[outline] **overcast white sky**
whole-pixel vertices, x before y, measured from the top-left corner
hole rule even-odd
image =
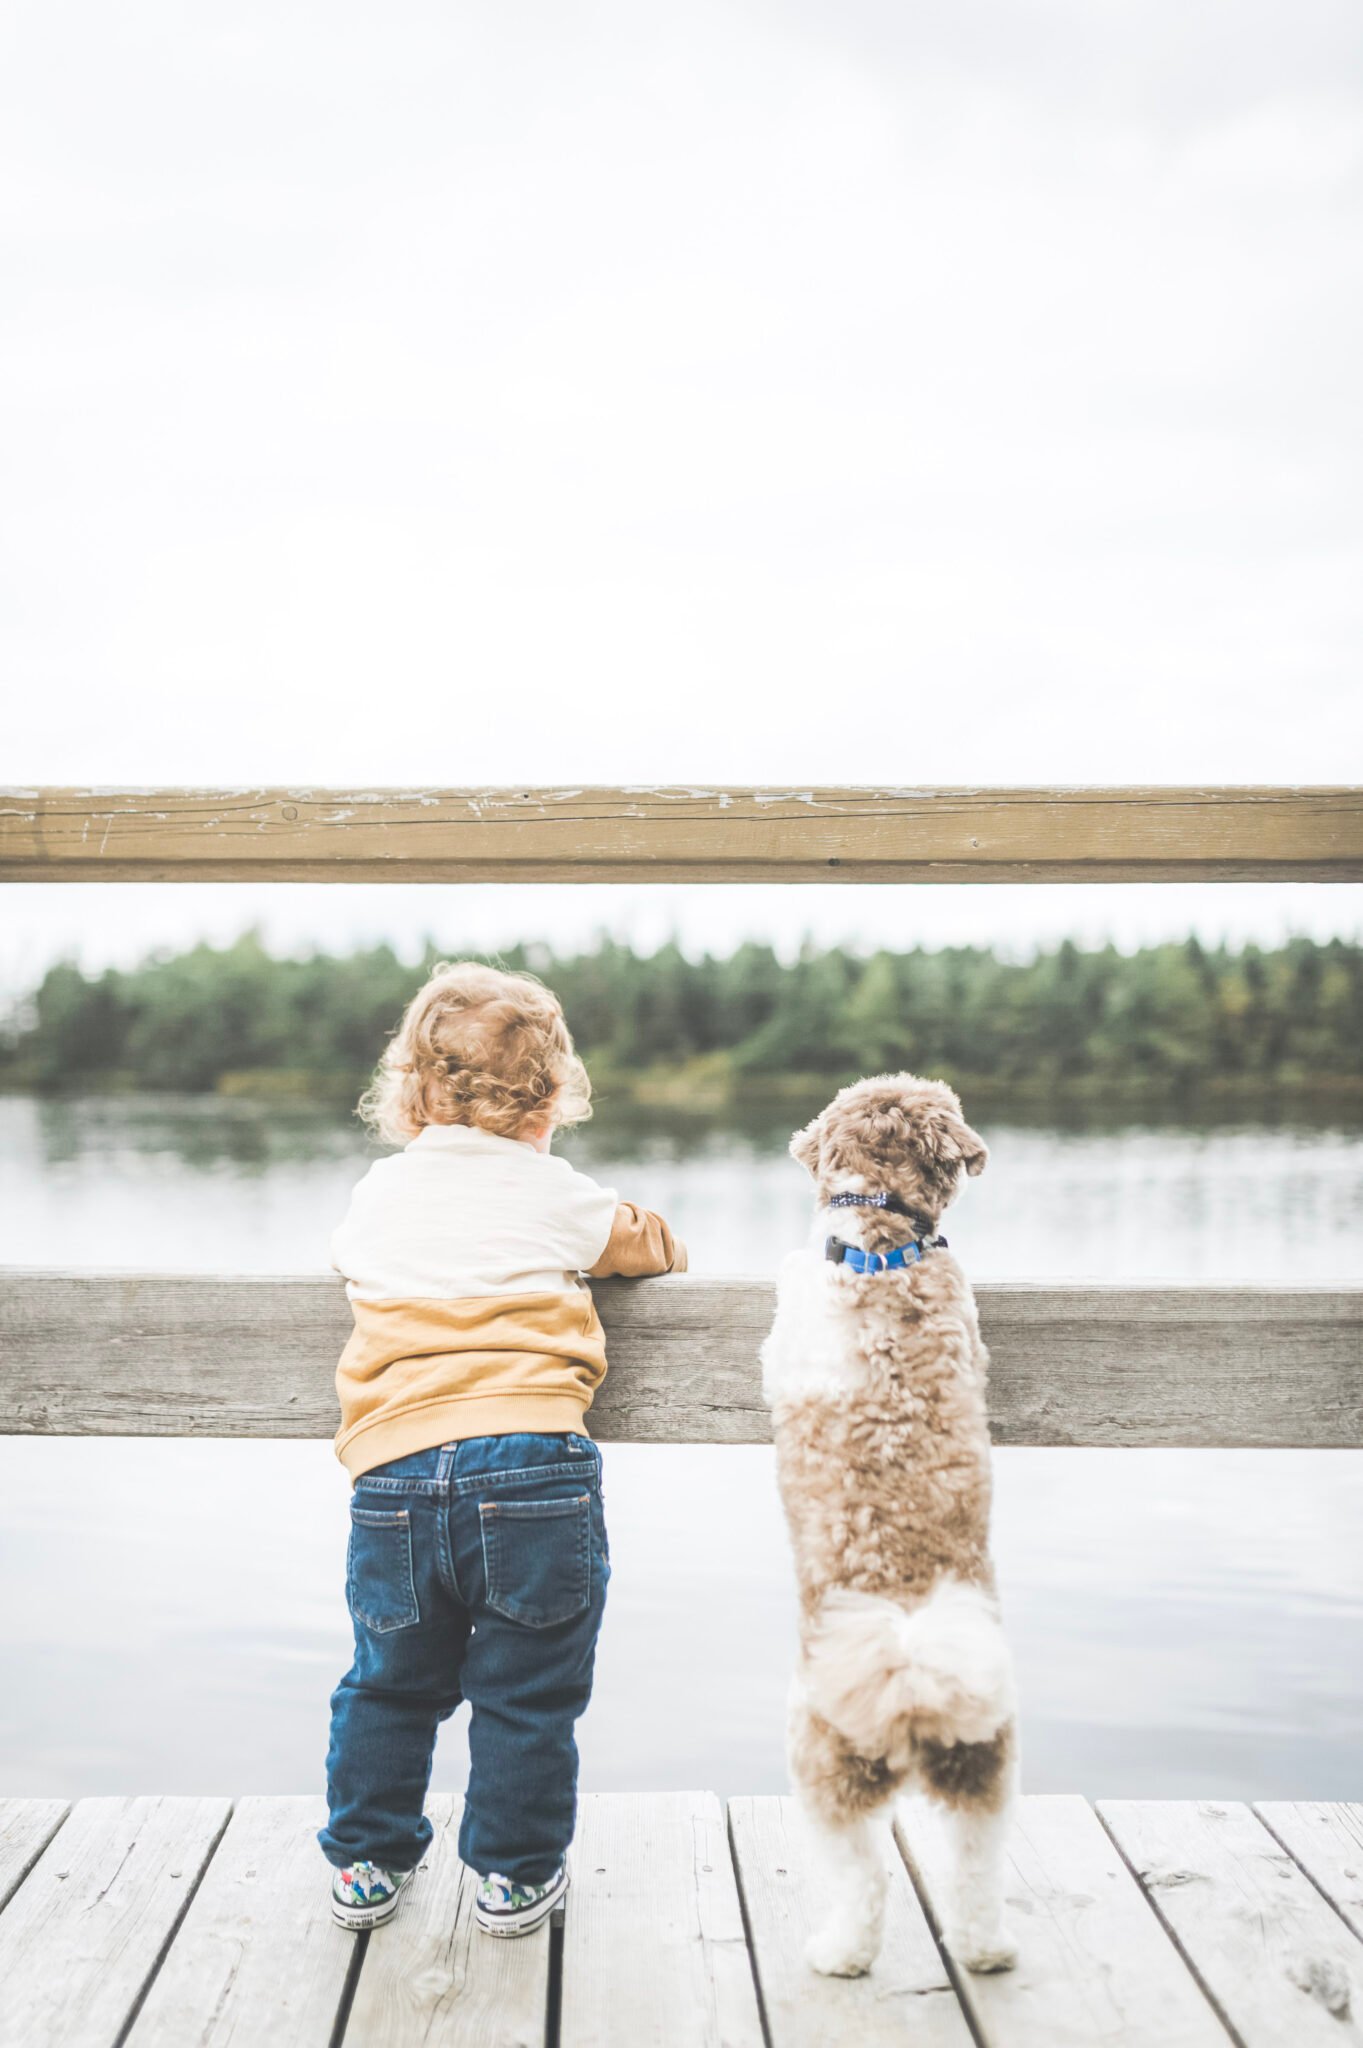
[[[765,0],[343,5],[74,3],[10,11],[0,61],[0,427],[6,455],[0,530],[1,779],[33,783],[959,782],[1360,781],[1363,18],[1353,0]],[[278,944],[433,931],[451,949],[524,935],[584,936],[601,921],[723,945],[748,930],[902,940],[1080,935],[1363,929],[1360,890],[505,891],[11,890],[0,977],[11,988],[63,949],[95,962],[263,917]]]

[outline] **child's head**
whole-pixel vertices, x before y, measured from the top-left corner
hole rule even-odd
[[[590,1116],[590,1081],[572,1043],[558,1000],[533,977],[508,973],[474,962],[440,963],[406,1009],[401,1024],[384,1052],[375,1080],[360,1102],[360,1115],[386,1141],[405,1144],[429,1124],[463,1124],[513,1139],[536,1136]]]

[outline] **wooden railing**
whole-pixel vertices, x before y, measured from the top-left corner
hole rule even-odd
[[[996,1442],[1009,1445],[1343,1447],[1363,1443],[1363,1288],[1205,1286],[1154,1287],[993,1284],[977,1289],[983,1331],[991,1352],[990,1426]],[[334,1365],[351,1327],[344,1291],[337,1279],[11,1271],[0,1275],[0,1432],[241,1437],[330,1437],[337,1424]],[[767,1281],[683,1277],[595,1284],[612,1366],[589,1418],[602,1441],[756,1444],[769,1436],[756,1355],[771,1318],[774,1291]]]
[[[1363,879],[1363,789],[1185,788],[926,789],[885,787],[754,790],[711,788],[313,790],[0,790],[0,880],[54,881],[905,882],[1349,881]]]
[[[82,790],[0,791],[0,881],[316,881],[1349,881],[1363,879],[1363,789],[1169,788],[1020,790],[904,789]],[[981,1317],[993,1359],[990,1421],[1001,1444],[1347,1446],[1363,1444],[1363,1290],[1349,1287],[1107,1286],[981,1286]],[[350,1319],[335,1279],[0,1271],[0,1432],[238,1436],[329,1436],[337,1420],[331,1374]],[[613,1367],[591,1416],[596,1434],[615,1441],[752,1443],[768,1435],[755,1358],[772,1310],[768,1283],[683,1277],[599,1288]]]

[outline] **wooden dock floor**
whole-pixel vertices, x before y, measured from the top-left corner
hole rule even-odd
[[[0,2048],[385,2048],[883,2048],[1107,2048],[1363,2048],[1363,1805],[1099,1802],[1061,1795],[1025,1799],[1013,1843],[1008,1890],[1022,1961],[1010,1976],[972,1978],[957,1971],[938,1931],[946,1863],[932,1814],[910,1803],[884,1844],[892,1887],[884,1953],[870,1978],[843,1982],[814,1977],[800,1953],[817,1902],[790,1801],[691,1794],[587,1797],[573,1854],[573,1887],[560,1923],[514,1943],[482,1937],[471,1923],[471,1881],[456,1857],[458,1802],[434,1799],[435,1843],[392,1924],[357,1940],[330,1922],[316,1798],[99,1798],[80,1801],[0,1800]]]

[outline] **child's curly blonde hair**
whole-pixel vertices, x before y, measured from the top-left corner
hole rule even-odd
[[[515,1138],[528,1128],[565,1125],[585,1120],[591,1113],[590,1082],[572,1042],[558,999],[532,976],[508,973],[476,962],[439,963],[409,1005],[359,1106],[359,1115],[385,1142],[405,1144],[429,1124],[469,1124],[503,1137]]]

